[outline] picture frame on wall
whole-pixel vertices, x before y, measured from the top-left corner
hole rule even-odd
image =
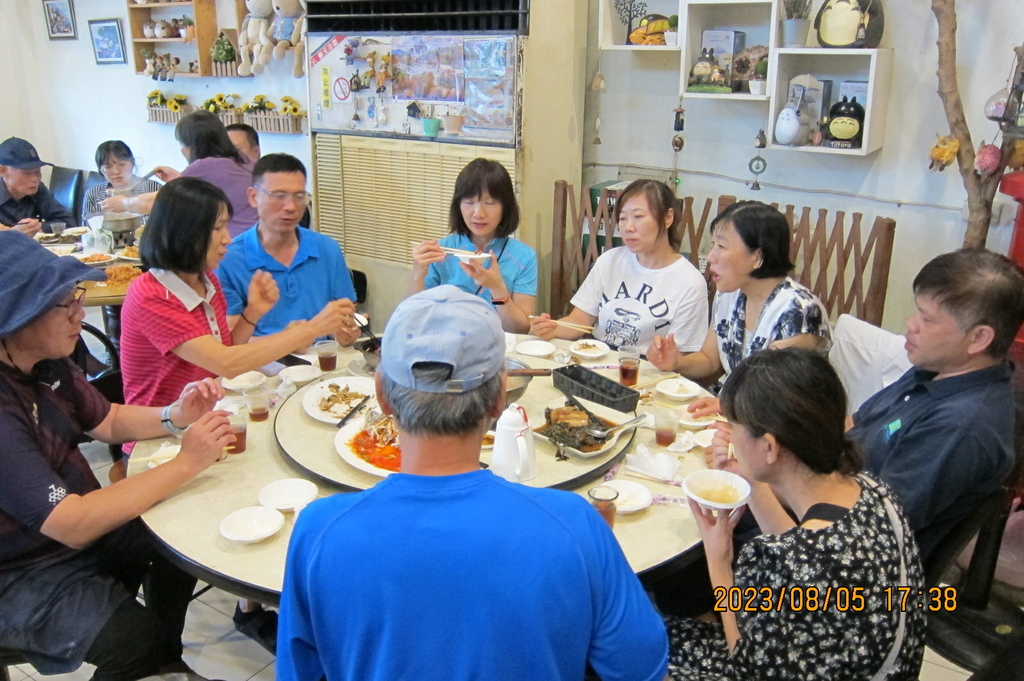
[[[49,40],[69,39],[74,40],[78,39],[72,0],[43,0],[43,6]]]
[[[88,20],[90,40],[93,48],[96,63],[100,65],[109,64],[126,64],[127,62],[123,35],[119,18]]]

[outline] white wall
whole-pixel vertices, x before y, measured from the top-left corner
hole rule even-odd
[[[58,165],[94,170],[94,154],[97,144],[109,139],[123,139],[148,170],[155,165],[168,165],[182,170],[186,164],[173,137],[173,126],[147,123],[146,94],[154,89],[187,96],[190,104],[197,105],[217,93],[240,94],[246,102],[255,94],[264,94],[278,102],[284,94],[306,102],[306,80],[294,78],[291,52],[284,60],[274,60],[263,74],[252,78],[179,78],[170,84],[135,75],[128,32],[128,8],[125,0],[78,0],[74,3],[78,40],[48,40],[41,3],[22,0],[0,0],[0,91],[18,95],[5,101],[5,112],[0,117],[0,139],[15,135],[29,139],[37,148],[42,158]],[[129,54],[127,65],[96,65],[88,34],[88,20],[119,18]],[[261,134],[262,152],[286,152],[296,156],[309,166],[311,154],[308,135],[275,135]],[[220,28],[237,28],[233,0],[218,0],[218,22]]]
[[[746,164],[754,155],[753,140],[762,126],[771,138],[766,103],[683,99],[686,112],[685,147],[679,158],[680,169],[725,175],[743,182],[683,174],[678,194],[703,198],[724,193],[769,202],[865,212],[866,216],[884,215],[896,219],[897,227],[884,326],[898,332],[912,307],[910,284],[918,269],[933,256],[961,246],[965,225],[958,212],[967,195],[955,166],[941,173],[928,173],[928,154],[937,134],[949,131],[937,92],[937,25],[927,2],[886,1],[884,5],[886,26],[882,46],[895,48],[893,81],[884,148],[869,157],[846,157],[769,149],[762,152],[770,167],[761,177],[762,191],[752,193],[744,183],[752,179]],[[588,92],[584,164],[631,164],[672,168],[673,156],[671,146],[673,110],[678,104],[678,59],[671,53],[600,52],[591,44],[587,73],[593,75],[599,58],[608,89]],[[1004,86],[1016,45],[1021,43],[1019,3],[1011,2],[957,3],[959,83],[975,145],[992,140],[999,128],[981,115],[985,99]],[[905,204],[901,206],[863,199],[768,188],[768,183],[818,190],[836,189]],[[988,242],[990,249],[1006,252],[1010,227],[993,227]],[[585,175],[586,183],[615,178],[615,168],[593,166]],[[600,146],[591,145],[596,115],[601,115]],[[908,201],[956,207],[956,211],[909,205]],[[596,35],[596,13],[592,11],[590,36]]]

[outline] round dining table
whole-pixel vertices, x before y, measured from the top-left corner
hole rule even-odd
[[[368,489],[383,478],[357,469],[344,460],[335,447],[338,426],[313,419],[303,407],[303,396],[325,380],[342,385],[353,375],[369,375],[361,354],[350,348],[340,348],[337,370],[309,383],[275,404],[267,421],[249,421],[245,452],[227,456],[141,515],[170,560],[198,578],[235,595],[276,605],[283,585],[286,552],[296,514],[288,512],[282,530],[257,543],[241,543],[225,538],[219,530],[222,518],[242,508],[259,505],[259,491],[269,483],[286,478],[302,477],[317,484],[320,497]],[[540,474],[521,484],[564,489],[586,496],[587,490],[606,479],[629,479],[646,486],[654,496],[654,504],[633,514],[618,513],[613,531],[634,573],[650,579],[671,572],[700,557],[700,535],[679,483],[690,473],[707,467],[701,447],[677,454],[680,464],[671,484],[645,477],[637,477],[623,465],[626,454],[643,444],[653,453],[666,450],[655,443],[654,429],[642,427],[626,431],[607,452],[591,458],[557,456],[554,445],[538,438],[535,445]],[[528,412],[533,429],[544,424],[544,408],[564,404],[564,396],[553,385],[551,376],[534,376],[518,403]],[[138,474],[157,462],[143,460],[175,440],[169,437],[137,443],[129,464],[128,475]],[[652,389],[659,380],[676,376],[660,371],[644,360],[636,387]],[[508,355],[540,370],[565,366],[557,360],[513,353]],[[685,410],[686,402],[668,402],[651,390],[652,399],[637,406],[638,413],[655,406]],[[596,372],[617,380],[616,356],[613,352],[589,364],[606,363]],[[488,464],[490,451],[481,451],[482,467]],[[272,388],[279,383],[277,378],[267,379]],[[556,341],[564,349],[569,343]]]

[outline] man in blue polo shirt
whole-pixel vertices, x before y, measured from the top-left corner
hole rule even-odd
[[[331,238],[310,230],[299,230],[297,226],[310,195],[306,192],[306,169],[296,157],[281,153],[264,155],[253,167],[253,186],[248,189],[249,203],[258,210],[260,222],[235,238],[217,272],[226,298],[230,324],[241,317],[247,303],[249,283],[257,270],[267,271],[273,276],[280,293],[280,301],[255,324],[255,336],[269,335],[281,331],[294,321],[313,318],[329,301],[340,299],[355,300],[353,284],[341,247]],[[349,345],[358,337],[359,329],[339,328],[335,335],[340,344]]]
[[[1004,357],[1024,319],[1024,272],[1007,258],[979,248],[940,255],[925,265],[913,282],[917,310],[907,322],[906,349],[913,367],[895,383],[873,395],[854,415],[850,435],[864,449],[867,470],[877,474],[895,491],[915,532],[924,561],[956,522],[968,515],[1009,473],[1013,464],[1014,401],[1010,385],[1012,366]]]

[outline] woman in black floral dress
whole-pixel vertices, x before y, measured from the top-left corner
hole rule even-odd
[[[739,364],[722,391],[722,406],[730,421],[735,457],[723,466],[749,479],[754,490],[749,504],[764,534],[745,544],[733,565],[732,532],[740,513],[710,512],[690,501],[703,538],[712,584],[721,594],[720,623],[669,617],[666,621],[671,641],[670,673],[674,679],[756,679],[900,681],[917,679],[923,656],[924,615],[913,596],[904,603],[896,596],[905,585],[915,594],[924,587],[920,560],[909,525],[885,485],[859,473],[861,456],[844,434],[845,395],[837,374],[820,354],[799,348],[752,355]],[[715,438],[720,462],[726,436]]]

